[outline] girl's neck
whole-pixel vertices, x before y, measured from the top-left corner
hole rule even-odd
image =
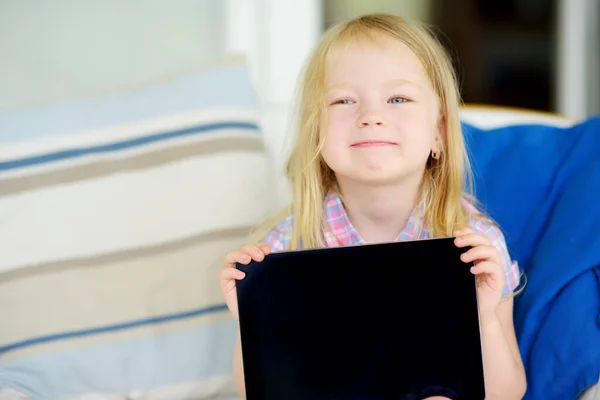
[[[388,185],[378,185],[368,186],[354,182],[343,180],[338,180],[346,211],[353,226],[365,242],[372,243],[393,242],[404,229],[417,203],[420,182]]]

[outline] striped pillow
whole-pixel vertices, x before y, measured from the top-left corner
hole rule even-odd
[[[0,114],[0,322],[0,393],[14,390],[30,398],[89,398],[199,399],[232,394],[231,363],[236,326],[223,304],[216,278],[224,253],[242,243],[251,228],[273,207],[271,172],[267,150],[257,124],[256,100],[244,62],[233,58],[218,66],[120,91]]]

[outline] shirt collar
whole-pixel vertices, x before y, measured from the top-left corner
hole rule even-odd
[[[342,201],[338,193],[338,189],[335,187],[328,191],[324,202],[325,220],[323,228],[324,236],[327,247],[347,246],[362,245],[366,244],[354,227],[349,219]],[[406,226],[402,232],[400,232],[395,241],[403,241],[414,240],[427,237],[426,229],[418,229],[423,222],[422,215],[422,205],[413,209]]]

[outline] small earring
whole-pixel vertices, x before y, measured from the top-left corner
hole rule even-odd
[[[432,150],[431,153],[431,157],[436,160],[438,160],[439,159],[441,154],[440,154],[439,150],[438,152]]]

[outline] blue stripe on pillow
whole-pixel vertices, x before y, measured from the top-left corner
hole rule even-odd
[[[225,304],[221,304],[197,309],[189,311],[171,314],[106,326],[69,332],[62,333],[34,338],[6,345],[0,347],[0,355],[15,350],[39,344],[79,337],[94,335],[104,333],[124,330],[138,327],[148,325],[158,324],[168,322],[187,319],[207,314],[224,311],[228,308]]]
[[[116,393],[126,394],[133,390],[142,390],[162,386],[195,381],[199,382],[207,378],[230,376],[233,352],[237,331],[237,323],[233,319],[225,321],[157,333],[150,336],[125,340],[115,340],[109,343],[86,345],[66,350],[0,363],[0,386],[21,391],[33,398],[52,399],[71,397],[93,392]]]
[[[107,94],[54,102],[49,105],[0,112],[0,142],[15,142],[49,135],[74,133],[106,126],[115,125],[199,109],[224,107],[233,108],[255,107],[257,103],[256,95],[251,83],[246,67],[222,67],[174,78],[168,81],[149,84],[138,89],[130,89]]]
[[[137,147],[152,143],[163,141],[179,137],[189,136],[214,131],[226,129],[240,129],[258,131],[259,129],[258,125],[254,123],[241,121],[239,122],[226,122],[201,125],[183,129],[159,133],[112,143],[88,147],[65,150],[12,160],[0,162],[0,171],[3,171],[25,167],[53,162],[67,159],[71,159],[93,154],[113,152]]]

